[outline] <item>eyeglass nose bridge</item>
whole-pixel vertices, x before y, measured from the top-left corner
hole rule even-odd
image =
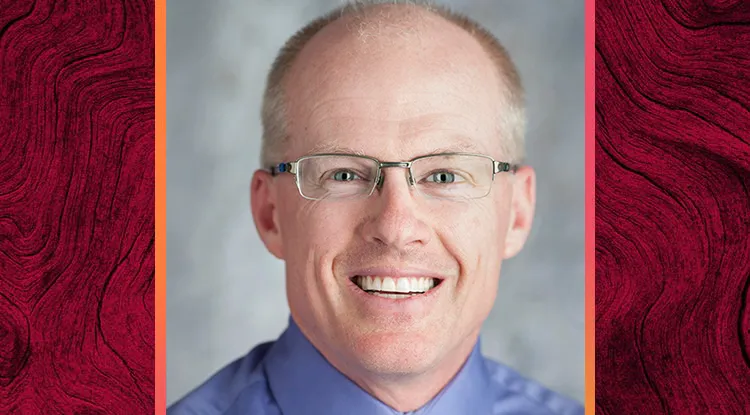
[[[382,173],[382,168],[404,168],[408,169],[409,173],[408,180],[409,185],[414,186],[415,182],[411,169],[412,161],[406,162],[379,162],[378,174],[378,178],[376,184],[376,188],[382,188],[384,180],[384,176]]]

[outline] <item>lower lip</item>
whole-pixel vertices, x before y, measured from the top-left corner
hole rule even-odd
[[[347,287],[358,301],[366,308],[374,311],[389,312],[407,312],[411,313],[418,312],[429,309],[433,303],[435,303],[445,284],[445,280],[425,293],[401,298],[389,298],[368,293],[363,290],[350,279],[347,279]]]

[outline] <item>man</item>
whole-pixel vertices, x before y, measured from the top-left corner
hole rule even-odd
[[[494,304],[502,261],[519,253],[531,229],[535,200],[535,177],[532,168],[523,165],[524,107],[520,80],[505,50],[491,35],[467,19],[431,5],[369,4],[342,8],[308,25],[288,41],[272,67],[264,99],[262,163],[269,169],[256,172],[251,183],[251,205],[256,227],[267,249],[286,264],[286,286],[291,315],[288,328],[277,341],[258,345],[246,356],[230,364],[169,409],[168,414],[240,415],[391,414],[471,415],[476,414],[583,414],[582,406],[480,355],[479,330]]]

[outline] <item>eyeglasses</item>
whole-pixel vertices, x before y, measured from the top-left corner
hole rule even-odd
[[[487,155],[464,153],[442,153],[433,155],[421,156],[405,162],[382,162],[372,157],[346,154],[315,154],[302,157],[295,161],[281,163],[270,168],[271,174],[275,176],[281,173],[293,174],[301,197],[312,200],[335,199],[355,199],[369,197],[377,187],[382,186],[384,178],[381,169],[395,167],[406,168],[409,172],[407,180],[420,194],[430,198],[454,200],[475,199],[489,195],[496,174],[504,172],[515,172],[519,166],[508,163],[497,161]]]

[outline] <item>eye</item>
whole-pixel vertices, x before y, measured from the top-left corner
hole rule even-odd
[[[427,182],[431,182],[441,184],[456,183],[454,182],[460,181],[460,177],[454,173],[446,171],[441,171],[439,172],[434,172],[427,176],[426,179]]]
[[[343,182],[356,180],[360,178],[358,175],[350,170],[339,170],[334,172],[331,176],[334,181],[345,181]]]

